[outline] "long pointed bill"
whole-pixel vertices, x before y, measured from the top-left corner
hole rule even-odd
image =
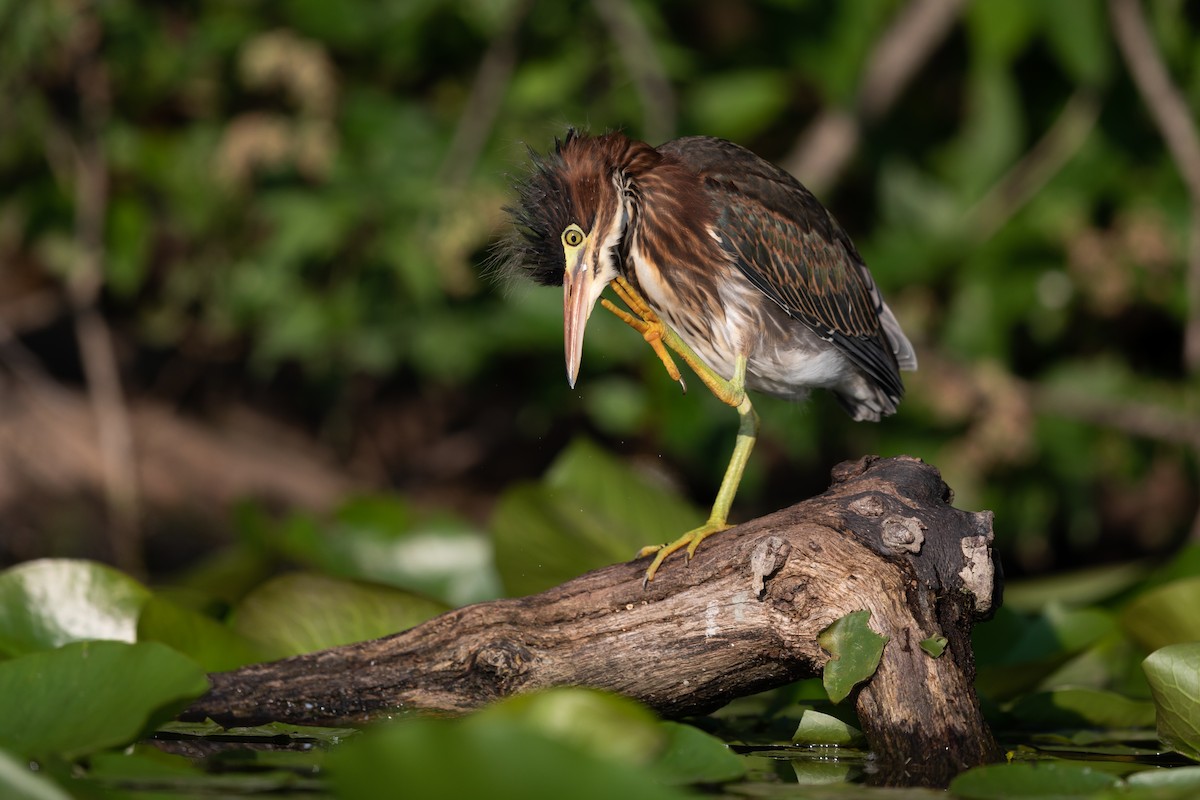
[[[604,287],[595,287],[594,271],[587,267],[586,253],[582,253],[583,257],[568,266],[564,274],[564,326],[566,365],[569,384],[573,389],[576,382],[582,355],[582,347],[586,325],[599,292]]]

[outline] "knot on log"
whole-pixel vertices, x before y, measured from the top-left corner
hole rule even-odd
[[[995,574],[996,570],[991,553],[991,546],[994,536],[990,529],[992,512],[983,512],[978,516],[987,515],[988,533],[981,535],[964,537],[960,543],[965,564],[959,575],[962,580],[965,591],[972,597],[977,614],[987,615],[993,612],[999,600],[995,582]]]
[[[477,652],[473,660],[474,670],[490,678],[495,684],[500,694],[506,694],[518,687],[534,659],[530,651],[518,643],[510,640],[497,640],[483,645]]]
[[[874,494],[869,494],[852,500],[848,505],[848,508],[855,513],[864,517],[877,517],[882,515],[885,511],[885,507],[881,498]]]
[[[911,517],[890,516],[883,521],[881,534],[884,545],[897,552],[919,553],[924,541],[923,527],[919,520]]]
[[[775,574],[785,563],[792,548],[791,544],[776,536],[769,536],[759,542],[755,547],[751,555],[750,564],[753,591],[756,598],[761,598],[765,590],[765,580]]]

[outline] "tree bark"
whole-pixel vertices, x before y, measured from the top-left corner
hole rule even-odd
[[[851,695],[883,780],[939,784],[963,768],[998,759],[999,751],[982,718],[973,686],[974,662],[969,636],[973,623],[990,615],[1000,601],[1000,575],[991,547],[991,512],[968,513],[950,507],[951,493],[936,469],[915,459],[867,457],[835,468],[833,485],[822,495],[709,538],[689,565],[674,555],[647,588],[643,588],[644,559],[599,569],[537,595],[478,604],[449,612],[412,629],[389,637],[212,675],[213,689],[185,712],[184,717],[238,725],[275,721],[316,724],[357,723],[381,714],[414,711],[463,712],[512,694],[561,685],[598,687],[636,698],[669,717],[703,714],[739,697],[820,674],[830,655],[818,645],[818,635],[842,615],[869,609],[871,628],[889,638],[876,673]],[[942,635],[949,643],[941,657],[929,656],[918,643]]]

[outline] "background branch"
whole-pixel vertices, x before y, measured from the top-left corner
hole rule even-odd
[[[605,26],[633,81],[643,109],[645,138],[655,146],[674,137],[676,125],[676,99],[664,66],[658,58],[655,42],[635,10],[627,0],[593,0],[593,5]]]
[[[1110,0],[1109,7],[1115,37],[1135,84],[1160,131],[1190,195],[1191,209],[1188,239],[1187,295],[1189,316],[1185,332],[1184,353],[1185,364],[1191,372],[1200,371],[1200,140],[1193,114],[1182,95],[1172,82],[1168,70],[1149,29],[1141,4],[1138,0]]]
[[[884,116],[908,84],[948,34],[963,5],[963,0],[911,0],[898,14],[876,43],[865,66],[853,109],[827,108],[802,133],[792,151],[782,162],[782,166],[805,183],[818,194],[834,184],[858,147],[862,127]]]
[[[491,132],[516,65],[518,50],[518,35],[532,5],[532,0],[522,0],[513,6],[508,20],[489,44],[481,60],[440,170],[439,182],[445,189],[455,189],[463,186],[474,168]]]
[[[115,564],[136,575],[144,573],[140,527],[140,497],[132,432],[112,334],[98,305],[105,278],[105,227],[108,214],[109,173],[102,137],[110,106],[110,89],[106,67],[92,49],[75,66],[82,122],[78,140],[63,134],[72,156],[71,171],[74,187],[76,248],[79,256],[66,283],[67,296],[75,318],[75,333],[92,408],[103,467],[105,497],[110,520],[110,540]]]
[[[1070,160],[1079,150],[1095,127],[1100,111],[1100,101],[1090,89],[1081,89],[1072,94],[1051,126],[1040,139],[980,200],[966,215],[973,225],[976,238],[981,241],[989,239],[1042,189]]]

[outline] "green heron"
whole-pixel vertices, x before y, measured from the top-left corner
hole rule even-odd
[[[576,385],[586,323],[597,300],[643,335],[674,379],[684,383],[670,353],[677,354],[719,400],[737,409],[740,421],[735,447],[707,522],[668,544],[644,548],[638,556],[656,554],[644,577],[649,582],[667,556],[686,546],[689,561],[704,538],[726,528],[729,510],[757,435],[758,421],[746,389],[800,401],[814,388],[829,389],[855,420],[876,420],[895,411],[904,389],[898,371],[916,369],[915,353],[849,237],[817,199],[794,177],[737,144],[711,137],[686,137],[655,147],[615,132],[593,137],[570,131],[547,156],[531,153],[534,169],[518,187],[518,205],[508,209],[517,230],[501,257],[539,283],[563,286],[566,363],[569,385]],[[628,311],[599,296],[610,283]]]

